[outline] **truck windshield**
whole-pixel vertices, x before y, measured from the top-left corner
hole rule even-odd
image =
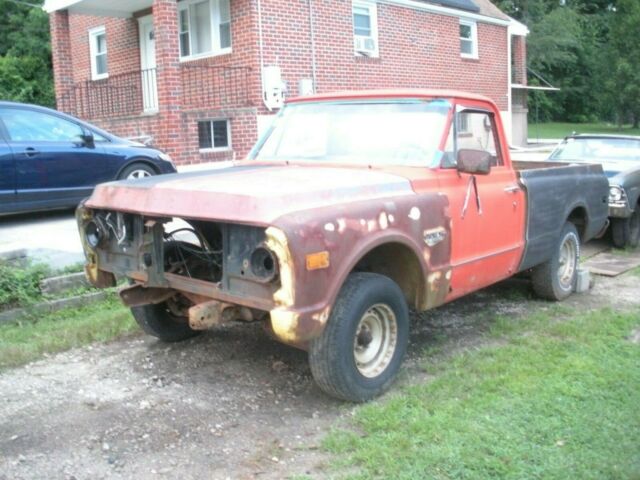
[[[427,101],[412,101],[320,103],[296,103],[286,106],[274,123],[265,140],[257,146],[251,158],[262,160],[324,161],[330,163],[349,164],[421,166],[438,166],[442,155],[439,147],[446,125],[451,103],[445,100],[438,99]]]

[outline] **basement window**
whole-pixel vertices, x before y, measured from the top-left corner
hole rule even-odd
[[[105,27],[103,26],[89,30],[90,59],[91,65],[91,76],[92,80],[100,80],[108,77],[107,52],[107,48]]]
[[[198,133],[199,149],[207,151],[218,151],[230,149],[231,145],[229,122],[229,119],[218,119],[214,120],[198,121]]]
[[[478,59],[477,25],[475,21],[460,20],[459,34],[460,36],[460,50],[462,58],[469,58]]]
[[[222,54],[231,52],[231,23],[230,0],[183,0],[178,3],[179,48],[181,60],[187,60]]]

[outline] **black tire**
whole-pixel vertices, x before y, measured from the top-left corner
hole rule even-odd
[[[612,219],[611,227],[612,231],[612,238],[614,246],[618,248],[627,248],[625,247],[637,248],[640,243],[640,205],[637,205],[634,211],[630,217],[625,219],[621,218]]]
[[[124,168],[118,177],[119,180],[123,180],[130,179],[129,177],[136,174],[138,175],[132,178],[143,178],[147,176],[153,176],[157,174],[157,173],[152,167],[147,164],[139,162],[136,162]]]
[[[372,273],[352,273],[347,279],[341,289],[327,324],[321,336],[311,341],[309,352],[310,367],[315,381],[324,392],[340,399],[356,402],[365,402],[381,394],[392,384],[403,360],[407,348],[409,324],[408,309],[403,293],[397,284],[387,277]],[[386,334],[379,335],[370,333],[377,329],[368,327],[380,320],[380,326],[387,323],[389,327]],[[356,362],[356,354],[362,359],[370,353],[375,353],[371,361],[360,363]],[[376,347],[378,342],[376,337],[382,338],[380,346]]]
[[[138,325],[148,334],[154,336],[163,341],[172,343],[185,340],[201,333],[202,332],[191,329],[186,318],[173,315],[167,306],[166,302],[159,304],[152,304],[131,308],[131,311]]]
[[[532,272],[532,278],[533,288],[536,294],[541,297],[548,300],[559,301],[564,299],[571,295],[575,289],[577,278],[577,274],[580,251],[580,241],[578,233],[575,226],[568,221],[564,226],[557,242],[555,246],[552,258],[548,261],[534,268]],[[566,253],[570,258],[565,259],[565,263],[561,263],[561,258]],[[567,262],[572,262],[566,268],[560,269]],[[568,253],[564,248],[571,249]]]

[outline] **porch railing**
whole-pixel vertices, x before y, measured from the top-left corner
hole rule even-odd
[[[88,120],[128,117],[140,115],[158,110],[157,72],[155,68],[113,75],[101,80],[87,80],[74,85],[58,99],[58,109]],[[178,100],[181,108],[186,111],[248,106],[251,102],[248,89],[250,69],[246,67],[236,67],[188,64],[183,64],[180,68],[183,91],[182,98]]]
[[[113,75],[101,80],[89,80],[77,83],[58,99],[58,109],[71,113],[83,119],[95,119],[132,116],[139,115],[145,111],[152,111],[158,109],[156,69],[149,69]]]

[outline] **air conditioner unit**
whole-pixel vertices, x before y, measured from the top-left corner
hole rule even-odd
[[[376,40],[372,37],[356,36],[354,38],[354,47],[356,52],[366,56],[371,56],[375,54],[377,50]]]

